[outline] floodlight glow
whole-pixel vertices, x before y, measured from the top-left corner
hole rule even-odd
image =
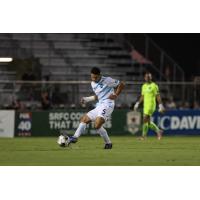
[[[12,62],[13,60],[13,58],[7,57],[0,57],[0,62]]]

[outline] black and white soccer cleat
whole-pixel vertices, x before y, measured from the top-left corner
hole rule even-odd
[[[107,143],[109,144],[105,144],[104,149],[112,149],[112,143]]]
[[[76,143],[78,140],[79,139],[73,136],[68,136],[68,138],[66,142],[67,147],[68,146],[72,143]]]

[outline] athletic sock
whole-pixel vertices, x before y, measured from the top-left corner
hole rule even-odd
[[[102,127],[98,129],[97,128],[97,133],[99,133],[102,138],[103,138],[105,143],[107,144],[111,143],[111,141],[108,135],[106,130]]]
[[[147,131],[148,133],[149,126],[148,121],[147,123],[143,123],[143,125],[142,130],[143,128],[142,136],[145,137],[147,136]]]
[[[78,136],[79,138],[81,134],[84,133],[84,132],[86,128],[86,123],[81,122],[79,125],[79,126],[76,131],[74,135],[74,137],[78,138]]]
[[[160,130],[156,124],[152,122],[151,123],[150,121],[149,128],[157,133],[160,131]]]

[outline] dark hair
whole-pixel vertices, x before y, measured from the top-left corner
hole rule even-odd
[[[143,75],[150,74],[152,74],[151,71],[144,71]]]
[[[91,73],[96,75],[100,75],[101,72],[99,68],[95,67],[94,66],[91,70]]]

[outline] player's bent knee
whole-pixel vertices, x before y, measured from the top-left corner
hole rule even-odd
[[[87,115],[83,115],[85,116],[82,116],[80,121],[83,123],[89,123],[91,120],[90,119]]]
[[[101,128],[102,124],[100,123],[98,122],[100,121],[95,121],[94,125],[95,129],[97,129]]]
[[[103,118],[99,117],[100,118],[97,118],[94,125],[95,125],[95,129],[100,129],[103,124],[104,124],[105,120]]]
[[[144,123],[148,123],[150,121],[150,117],[146,116],[144,116],[143,121]]]
[[[101,128],[102,124],[96,124],[95,122],[95,129],[100,129]]]

